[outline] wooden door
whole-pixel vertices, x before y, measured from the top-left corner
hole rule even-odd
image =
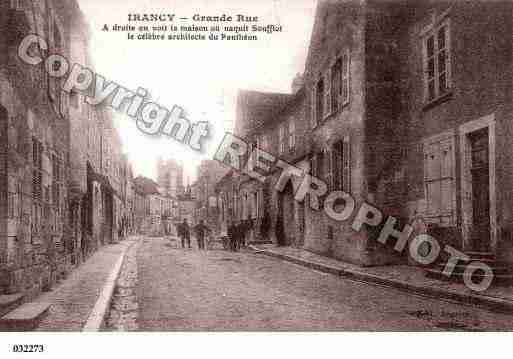
[[[473,249],[479,251],[490,251],[490,225],[489,168],[488,129],[483,129],[470,134],[471,152],[472,200],[473,227],[471,240]]]

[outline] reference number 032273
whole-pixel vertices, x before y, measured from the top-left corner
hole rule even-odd
[[[16,345],[12,345],[12,352],[17,353],[43,353],[44,351],[44,346],[40,344],[14,344]]]

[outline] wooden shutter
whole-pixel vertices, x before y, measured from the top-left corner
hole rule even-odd
[[[342,155],[343,159],[343,190],[347,193],[351,192],[351,150],[350,141],[349,137],[345,137],[343,143]]]
[[[35,138],[33,138],[33,194],[34,198],[38,199],[42,199],[42,152],[43,148],[41,142]]]
[[[331,113],[331,78],[330,73],[331,73],[330,69],[328,69],[325,74],[324,79],[325,92],[324,105],[324,117],[328,117]]]
[[[454,183],[453,170],[455,166],[453,162],[453,145],[450,140],[446,140],[441,143],[440,148],[441,174],[441,208],[442,214],[447,215],[451,214],[453,211],[453,199]]]
[[[316,126],[317,122],[316,118],[317,110],[316,104],[317,100],[316,95],[316,89],[317,83],[315,83],[312,89],[311,94],[311,127],[313,128]]]
[[[327,186],[329,191],[333,190],[334,186],[333,177],[334,173],[333,172],[334,167],[333,164],[333,152],[331,148],[329,148],[326,153],[325,157],[326,163],[327,165],[325,178]]]
[[[317,155],[317,167],[316,171],[317,171],[316,175],[318,179],[324,179],[324,174],[325,176],[324,169],[324,154],[321,150]]]
[[[424,175],[426,195],[427,207],[428,214],[432,216],[437,216],[440,214],[441,202],[440,194],[441,194],[440,182],[441,177],[440,154],[439,143],[433,143],[426,146],[424,150]]]
[[[340,101],[341,104],[345,104],[349,103],[350,81],[349,79],[350,61],[348,52],[342,56],[341,82]]]
[[[311,171],[310,171],[313,177],[318,177],[318,169],[317,160],[317,156],[318,155],[314,154],[311,159]]]

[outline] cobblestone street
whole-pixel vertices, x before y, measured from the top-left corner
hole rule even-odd
[[[164,238],[145,238],[137,253],[137,297],[139,302],[138,329],[143,331],[238,330],[431,330],[511,330],[513,326],[513,316],[491,312],[481,309],[417,296],[392,289],[349,280],[250,252],[234,253],[218,250],[201,252],[196,249],[184,250],[177,247],[177,243]]]
[[[106,330],[117,331],[137,330],[137,319],[138,303],[135,291],[137,282],[137,253],[140,243],[139,236],[134,239],[137,242],[131,246],[127,253],[118,278],[111,304],[111,309],[108,317],[106,321]]]

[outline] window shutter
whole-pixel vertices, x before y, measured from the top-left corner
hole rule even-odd
[[[342,60],[341,81],[340,102],[341,104],[345,104],[349,103],[350,80],[349,79],[350,61],[349,54],[348,52],[342,56]]]
[[[325,74],[324,79],[325,92],[324,111],[324,117],[328,117],[331,113],[331,84],[330,69],[328,69]]]
[[[317,100],[316,95],[316,83],[315,83],[312,90],[311,95],[311,127],[313,128],[315,127],[317,123],[316,118],[317,111],[316,104]]]
[[[349,137],[345,137],[343,143],[342,155],[343,157],[343,190],[348,194],[351,190],[351,157],[350,142]]]
[[[318,173],[317,172],[318,168],[317,163],[317,156],[318,155],[314,154],[311,159],[311,171],[310,171],[313,177],[318,177]]]
[[[317,155],[317,165],[316,174],[317,178],[321,180],[324,179],[324,174],[325,176],[324,169],[324,154],[321,150]]]
[[[333,190],[334,186],[334,180],[333,182],[334,174],[334,163],[333,159],[334,151],[333,152],[331,148],[327,150],[326,157],[327,166],[326,173],[326,180],[328,187],[329,191]]]
[[[339,190],[342,189],[342,169],[343,165],[342,161],[343,145],[343,141],[338,141],[333,145],[332,154],[333,160],[332,158],[333,170],[333,185],[335,190]]]

